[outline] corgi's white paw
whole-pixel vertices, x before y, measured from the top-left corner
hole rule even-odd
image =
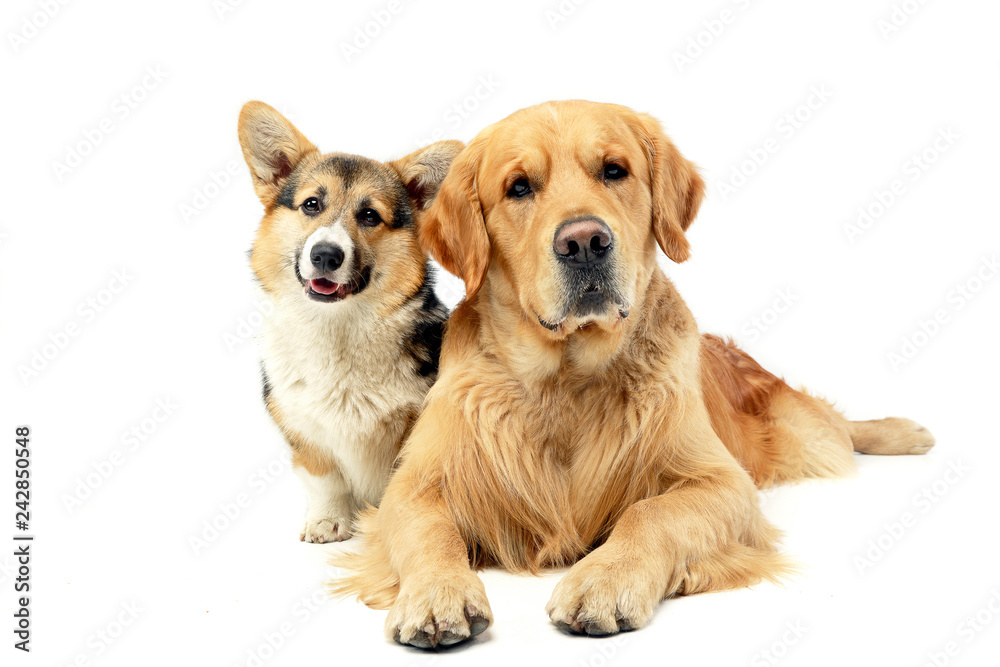
[[[300,541],[319,544],[344,541],[352,536],[350,519],[343,517],[315,517],[307,519],[300,535]]]

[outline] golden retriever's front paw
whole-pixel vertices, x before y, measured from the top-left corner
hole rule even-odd
[[[344,541],[352,536],[350,519],[343,517],[312,517],[307,519],[300,535],[300,541],[319,544]]]
[[[555,588],[546,610],[555,625],[566,632],[596,636],[604,636],[640,628],[648,622],[662,598],[663,585],[647,574],[637,561],[626,562],[605,556],[600,548],[572,567]]]
[[[492,614],[481,580],[473,572],[467,574],[436,577],[429,576],[407,581],[402,587],[386,621],[386,635],[398,643],[428,649],[460,643],[485,631],[492,622]]]

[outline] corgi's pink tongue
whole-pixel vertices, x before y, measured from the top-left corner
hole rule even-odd
[[[310,280],[310,288],[316,293],[324,295],[330,295],[338,291],[341,286],[326,279],[321,278],[319,279]]]

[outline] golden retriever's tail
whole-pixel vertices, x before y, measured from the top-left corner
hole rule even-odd
[[[350,570],[350,574],[327,583],[327,590],[334,597],[345,597],[354,596],[372,609],[389,609],[395,601],[399,590],[399,580],[391,567],[389,557],[377,526],[376,510],[370,508],[362,513],[356,524],[356,539],[363,538],[364,543],[360,552],[336,554],[330,561],[334,567]]]
[[[923,454],[930,450],[935,444],[935,438],[926,428],[909,419],[894,417],[876,420],[862,421],[848,421],[848,430],[856,452],[867,454],[886,455],[900,455]]]
[[[799,564],[781,553],[776,546],[782,534],[772,525],[761,517],[761,522],[756,530],[753,538],[746,543],[741,542],[724,545],[713,551],[711,557],[690,561],[676,571],[667,591],[668,595],[688,595],[705,592],[737,589],[755,585],[764,581],[779,585],[800,574]]]
[[[778,553],[751,549],[746,547],[730,548],[716,554],[714,558],[688,564],[684,573],[668,596],[677,595],[689,595],[698,593],[738,589],[756,585],[764,581],[779,585],[800,573],[800,569],[794,561]]]

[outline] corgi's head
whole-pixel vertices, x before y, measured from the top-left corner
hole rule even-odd
[[[316,307],[356,299],[372,299],[387,310],[399,305],[419,290],[426,278],[426,257],[418,243],[415,225],[417,216],[432,199],[463,143],[456,141],[440,141],[394,162],[384,163],[363,157],[338,153],[322,154],[282,115],[263,102],[249,102],[241,110],[238,128],[240,143],[252,177],[254,188],[266,211],[251,252],[251,266],[266,292],[276,296],[297,292]]]

